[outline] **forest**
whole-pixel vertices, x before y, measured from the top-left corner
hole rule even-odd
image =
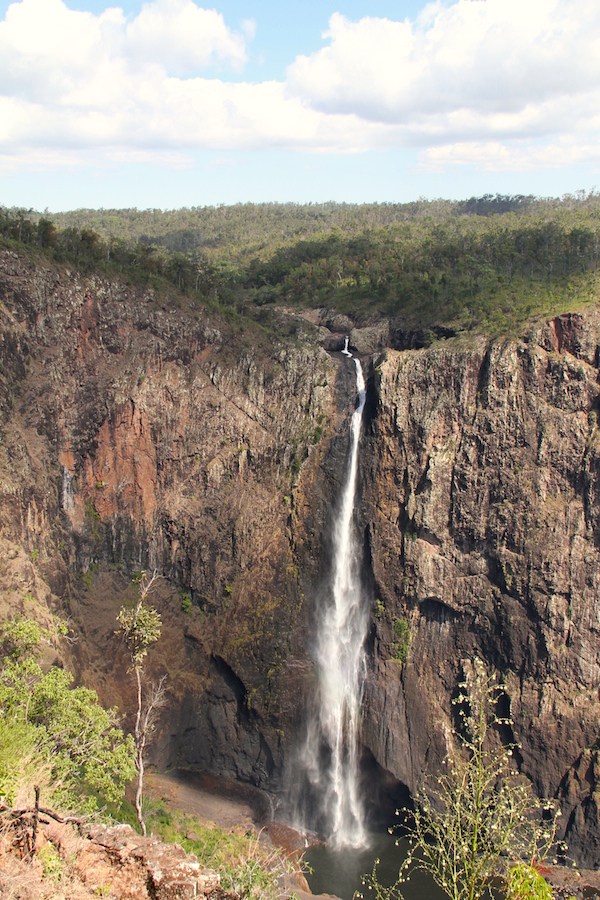
[[[391,317],[400,328],[426,330],[446,325],[454,332],[476,330],[494,336],[517,332],[528,318],[579,306],[595,298],[600,248],[600,194],[582,192],[559,199],[490,195],[458,202],[437,200],[400,204],[245,204],[176,210],[81,210],[53,215],[30,210],[0,208],[0,241],[17,243],[84,271],[116,275],[167,293],[172,290],[239,315],[259,315],[263,307],[326,308],[350,315],[357,324],[369,324]]]

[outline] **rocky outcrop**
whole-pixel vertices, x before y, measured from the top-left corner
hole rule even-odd
[[[542,797],[561,796],[564,808],[564,828],[573,851],[587,863],[598,859],[597,842],[600,835],[595,766],[590,755],[600,728],[598,615],[600,555],[596,498],[599,444],[596,418],[599,399],[597,348],[600,342],[600,318],[594,310],[585,315],[560,317],[519,342],[507,340],[489,345],[482,339],[404,353],[388,351],[376,359],[373,387],[378,401],[365,444],[363,515],[380,614],[373,631],[373,665],[367,686],[364,739],[381,765],[413,789],[425,769],[435,770],[446,753],[452,723],[450,699],[461,676],[461,660],[478,655],[503,674],[511,704],[512,737],[520,746],[520,763]],[[409,623],[411,644],[406,665],[394,661],[393,621],[402,618]]]
[[[295,316],[290,339],[277,338],[250,321],[211,312],[184,301],[0,253],[1,376],[0,523],[2,538],[20,560],[21,584],[68,610],[83,637],[70,654],[79,671],[108,701],[129,705],[125,662],[114,645],[114,616],[122,600],[136,592],[129,582],[135,568],[155,567],[166,576],[155,599],[166,625],[155,669],[169,672],[170,704],[155,741],[155,762],[200,768],[275,790],[301,733],[303,699],[315,692],[311,648],[315,604],[328,569],[330,510],[339,492],[347,451],[346,425],[355,397],[353,371],[335,352],[348,332],[368,374],[367,423],[361,446],[359,520],[364,540],[364,581],[373,602],[362,739],[369,758],[413,791],[423,773],[441,765],[452,733],[452,700],[464,660],[480,654],[506,681],[520,764],[542,796],[561,798],[567,838],[582,862],[600,863],[597,742],[600,725],[599,591],[600,549],[599,313],[593,308],[534,327],[521,341],[399,333],[393,323],[356,329],[351,321],[320,310],[306,325]],[[402,618],[409,625],[408,659],[402,664],[395,627]],[[13,563],[0,569],[0,585],[16,585]],[[182,591],[193,601],[189,613],[182,610]]]
[[[177,844],[166,844],[155,838],[140,838],[129,825],[111,826],[97,826],[91,829],[86,841],[81,844],[75,862],[74,869],[89,890],[97,893],[108,884],[111,895],[136,900],[199,900],[212,897],[221,900],[237,896],[220,890],[220,876],[213,871],[203,870],[193,855],[187,853]]]
[[[61,824],[42,819],[37,834],[36,854],[32,858],[20,857],[18,846],[9,827],[5,827],[0,838],[0,889],[8,895],[27,900],[40,897],[68,897],[79,900],[98,896],[134,900],[238,900],[238,895],[221,889],[219,873],[201,866],[194,854],[188,854],[176,843],[167,844],[154,837],[141,837],[129,825],[84,827],[84,836],[79,835],[73,826]]]

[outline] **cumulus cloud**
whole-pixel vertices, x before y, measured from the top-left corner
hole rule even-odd
[[[594,0],[460,0],[452,5],[429,4],[416,22],[366,17],[355,23],[338,14],[331,16],[327,46],[312,55],[298,57],[288,70],[288,90],[313,108],[328,113],[352,113],[368,121],[383,122],[400,126],[407,143],[418,144],[473,137],[515,138],[566,131],[579,126],[589,127],[590,117],[596,119],[600,94],[600,5]]]
[[[136,72],[143,75],[148,68],[158,68],[170,75],[185,76],[194,74],[213,65],[238,69],[246,62],[246,42],[252,31],[252,23],[246,23],[244,33],[235,32],[227,27],[221,14],[198,7],[192,0],[155,0],[143,4],[139,14],[128,23],[121,8],[109,8],[99,15],[69,9],[62,0],[22,0],[9,5],[4,22],[0,22],[0,84],[31,98],[61,100],[61,92],[81,89],[89,103],[95,103],[95,84],[107,82],[110,90],[114,81]]]
[[[144,4],[139,15],[127,26],[126,33],[127,50],[135,58],[147,63],[158,63],[165,66],[172,74],[189,75],[214,63],[227,64],[239,70],[246,61],[246,36],[251,29],[246,28],[246,34],[236,33],[227,28],[222,15],[215,10],[199,8],[192,0],[156,0]]]
[[[63,0],[18,0],[10,5],[0,27],[0,151],[3,166],[55,165],[61,149],[73,165],[95,153],[108,162],[151,159],[176,168],[190,164],[189,152],[196,148],[225,149],[276,148],[350,153],[399,146],[417,148],[421,168],[438,170],[459,164],[501,169],[559,165],[594,157],[600,126],[600,7],[596,0],[460,0],[429,3],[415,22],[366,17],[354,22],[336,12],[331,18],[321,51],[292,61],[285,80],[250,83],[237,80],[246,62],[255,26],[251,20],[232,30],[217,10],[204,8],[194,0],[147,0],[136,16],[128,18],[117,5],[98,15],[70,9]]]
[[[100,148],[113,160],[116,153],[163,152],[162,159],[179,166],[179,157],[165,152],[197,147],[220,149],[272,147],[351,151],[378,145],[380,125],[365,129],[357,115],[326,115],[312,109],[299,98],[289,96],[283,82],[246,83],[205,76],[202,71],[212,66],[240,69],[246,58],[246,45],[254,33],[254,23],[245,21],[239,33],[228,28],[219,12],[203,9],[191,0],[154,0],[143,5],[138,15],[129,22],[120,8],[110,8],[100,15],[70,10],[62,0],[21,0],[10,5],[0,30],[0,146],[19,155],[23,148]],[[24,166],[30,157],[23,153]]]

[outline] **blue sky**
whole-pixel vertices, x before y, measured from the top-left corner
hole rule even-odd
[[[172,207],[252,201],[407,201],[421,196],[458,198],[490,192],[556,195],[600,186],[600,5],[590,0],[439,0],[427,4],[413,0],[306,0],[302,3],[230,0],[203,5],[200,0],[19,0],[0,0],[0,204],[57,210],[81,207]]]

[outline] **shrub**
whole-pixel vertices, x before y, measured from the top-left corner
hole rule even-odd
[[[393,656],[395,660],[404,664],[408,657],[408,653],[410,645],[410,627],[408,621],[403,618],[394,618],[393,623],[393,631],[398,640],[393,646]]]
[[[477,900],[487,893],[492,897],[491,882],[494,877],[510,878],[510,870],[516,870],[513,880],[516,888],[518,879],[526,877],[534,862],[544,860],[554,843],[558,813],[554,813],[551,804],[544,805],[533,796],[530,784],[515,771],[512,759],[512,746],[498,746],[498,735],[491,741],[491,733],[510,722],[497,714],[498,701],[504,692],[497,684],[495,675],[488,675],[482,662],[477,658],[465,666],[466,676],[456,702],[460,724],[456,731],[458,746],[452,749],[446,761],[446,771],[435,780],[423,783],[417,793],[411,829],[412,846],[394,885],[388,889],[379,884],[376,865],[365,882],[379,900],[402,897],[402,884],[414,869],[426,870],[451,900]]]
[[[29,788],[35,779],[36,783],[45,782],[52,804],[62,809],[92,812],[107,801],[118,804],[123,796],[125,784],[134,776],[133,739],[124,736],[118,725],[116,710],[106,710],[99,703],[96,693],[83,687],[71,688],[73,677],[65,670],[54,667],[44,674],[37,659],[43,633],[37,623],[27,619],[18,619],[0,628],[0,794],[10,806],[20,793]]]
[[[506,900],[552,900],[553,894],[552,889],[539,872],[531,865],[520,863],[511,868],[508,874],[506,892]]]
[[[64,865],[57,849],[50,841],[40,850],[39,855],[42,865],[44,876],[58,883],[63,879],[64,873]]]

